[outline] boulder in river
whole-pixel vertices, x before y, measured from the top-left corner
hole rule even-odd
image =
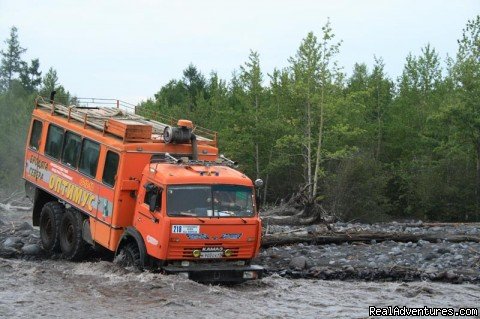
[[[40,254],[42,250],[39,245],[35,244],[29,244],[22,247],[22,252],[26,255],[36,255]]]
[[[292,269],[298,270],[302,270],[306,268],[307,266],[307,258],[303,256],[299,256],[291,259],[289,266]]]
[[[18,249],[22,247],[23,245],[22,241],[20,237],[7,237],[3,243],[3,247],[8,248],[14,248]]]
[[[33,230],[33,226],[27,222],[24,222],[21,224],[17,227],[16,226],[16,230],[26,230],[30,231]]]

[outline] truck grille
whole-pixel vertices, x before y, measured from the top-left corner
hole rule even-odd
[[[194,244],[186,243],[170,243],[167,258],[171,260],[174,259],[198,259],[193,256],[193,250],[201,250],[205,247],[223,247],[224,252],[227,248],[232,251],[232,255],[227,259],[234,258],[238,258],[247,259],[252,258],[254,249],[254,245],[251,243],[238,243],[234,246],[226,245],[218,244],[220,243],[210,244],[198,245],[198,243]]]

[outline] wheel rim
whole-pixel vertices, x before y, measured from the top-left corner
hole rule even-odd
[[[68,251],[69,250],[72,248],[72,247],[74,243],[75,231],[74,226],[70,220],[67,220],[63,230],[64,236],[64,243]]]
[[[66,234],[67,242],[70,244],[74,243],[73,242],[74,232],[73,225],[71,224],[69,224],[67,228]]]
[[[45,216],[47,217],[43,218],[41,226],[41,233],[44,243],[48,244],[51,242],[53,235],[53,227],[52,220],[49,216]]]

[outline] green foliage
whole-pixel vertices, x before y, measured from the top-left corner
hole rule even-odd
[[[21,55],[26,51],[19,43],[17,29],[12,27],[9,39],[5,41],[6,47],[1,52],[2,58],[0,68],[0,82],[4,85],[0,87],[0,187],[4,190],[12,190],[21,188],[23,184],[21,179],[24,159],[24,153],[35,97],[39,94],[49,96],[52,89],[57,90],[57,95],[64,101],[70,99],[69,94],[58,82],[56,71],[51,68],[44,78],[41,78],[40,63],[38,59],[33,59],[29,64],[21,59]],[[41,91],[37,91],[41,83],[43,83]]]
[[[381,220],[392,218],[417,218],[437,220],[471,220],[477,218],[476,184],[480,179],[480,166],[475,146],[480,137],[478,70],[479,71],[478,18],[469,22],[460,41],[457,59],[448,61],[448,69],[442,70],[438,53],[431,45],[426,45],[419,56],[410,55],[406,58],[404,70],[396,81],[387,76],[383,59],[375,57],[371,68],[362,63],[356,64],[351,75],[346,79],[335,61],[341,42],[336,41],[329,21],[324,27],[320,38],[311,32],[303,39],[295,55],[289,59],[289,66],[283,70],[276,69],[268,75],[269,83],[265,83],[258,52],[251,51],[246,61],[227,84],[213,72],[206,81],[192,64],[185,70],[183,79],[170,81],[155,96],[155,101],[147,101],[142,105],[169,116],[191,118],[195,123],[219,131],[220,147],[225,154],[240,161],[242,170],[252,177],[259,177],[265,179],[264,200],[274,203],[308,184],[312,200],[320,201],[326,209],[346,219]]]
[[[213,72],[206,76],[191,63],[180,76],[161,87],[154,97],[140,104],[137,112],[154,111],[172,125],[172,118],[188,118],[198,125],[218,131],[220,152],[240,162],[240,169],[253,178],[262,178],[266,183],[261,195],[265,202],[276,203],[301,189],[306,189],[309,200],[320,202],[326,210],[346,220],[382,221],[394,218],[419,218],[429,220],[480,220],[480,16],[467,23],[460,40],[457,56],[447,59],[447,67],[443,69],[437,51],[428,43],[418,56],[408,54],[401,77],[393,79],[386,74],[383,59],[375,57],[372,66],[362,63],[355,64],[350,76],[346,77],[336,63],[336,57],[340,50],[341,41],[337,41],[329,20],[318,37],[312,31],[305,36],[285,69],[274,69],[270,75],[262,71],[260,54],[253,49],[228,83]],[[58,82],[57,72],[51,67],[40,82],[39,60],[33,60],[29,65],[20,59],[24,50],[18,42],[17,29],[13,29],[4,49],[0,77],[4,86],[0,95],[0,130],[10,133],[0,136],[0,182],[2,187],[18,187],[26,132],[33,99],[36,92],[48,96],[52,90],[57,91],[57,99],[70,101],[70,94]]]
[[[14,25],[10,32],[10,37],[5,41],[6,49],[0,51],[1,58],[0,75],[0,80],[3,89],[8,89],[11,87],[12,81],[16,74],[20,73],[24,64],[21,59],[21,55],[27,50],[21,47],[18,38],[18,30]]]

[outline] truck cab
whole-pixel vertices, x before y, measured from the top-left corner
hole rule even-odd
[[[125,242],[120,241],[119,254],[123,254],[127,264],[135,265],[156,264],[168,273],[180,273],[198,281],[209,281],[213,282],[224,281],[231,282],[259,278],[262,274],[260,267],[250,265],[250,261],[258,254],[260,244],[261,224],[255,204],[254,185],[248,177],[228,166],[215,164],[209,165],[191,163],[187,161],[183,163],[151,163],[145,168],[138,193],[132,226],[141,236],[145,244],[147,260],[142,260],[140,256],[131,253]]]

